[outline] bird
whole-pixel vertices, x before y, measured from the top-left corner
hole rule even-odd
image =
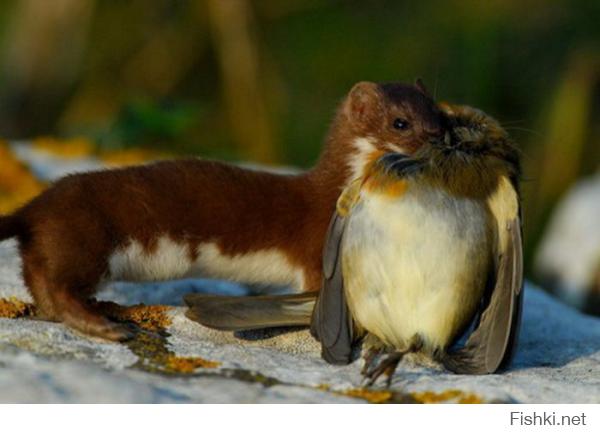
[[[499,123],[479,110],[466,106],[445,105],[451,126],[445,140],[433,140],[411,156],[395,153],[385,153],[373,163],[364,176],[346,188],[340,196],[330,227],[324,251],[324,283],[314,308],[311,331],[321,341],[323,358],[332,364],[350,363],[354,342],[363,341],[364,375],[370,386],[384,373],[389,380],[405,354],[413,352],[423,353],[457,374],[491,374],[509,363],[515,348],[522,307],[522,252],[519,183],[520,167],[518,150]],[[464,336],[467,341],[457,349],[457,344]]]
[[[448,129],[444,137],[434,138],[410,155],[400,152],[381,152],[375,155],[362,174],[347,186],[338,198],[335,211],[331,219],[323,252],[323,282],[319,292],[260,297],[234,297],[202,296],[201,302],[196,298],[191,317],[209,327],[231,330],[262,328],[269,322],[273,325],[306,325],[321,345],[323,359],[333,365],[353,362],[358,347],[362,347],[363,375],[369,386],[385,373],[388,383],[404,355],[413,352],[423,353],[453,372],[463,374],[488,374],[508,366],[515,351],[522,309],[523,277],[519,181],[521,172],[519,151],[498,121],[479,110],[466,105],[439,104],[447,119]]]

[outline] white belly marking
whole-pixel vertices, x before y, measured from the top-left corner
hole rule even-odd
[[[253,284],[264,284],[286,286],[292,286],[297,289],[302,289],[304,282],[304,274],[300,268],[293,265],[284,254],[276,249],[262,250],[229,256],[223,254],[216,243],[201,243],[196,248],[195,261],[190,254],[190,244],[183,242],[177,242],[166,236],[161,236],[152,252],[146,251],[140,243],[134,240],[112,254],[108,260],[109,278],[113,280],[148,281],[166,280],[187,277],[206,277],[223,279]]]

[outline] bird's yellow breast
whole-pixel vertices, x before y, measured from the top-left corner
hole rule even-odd
[[[366,186],[360,191],[350,214],[342,245],[342,262],[345,291],[352,314],[360,326],[396,348],[403,349],[415,334],[419,334],[429,349],[445,348],[472,316],[482,295],[490,265],[493,232],[490,213],[485,204],[471,199],[453,197],[442,190],[422,186],[410,179],[398,184],[391,193],[388,186]]]

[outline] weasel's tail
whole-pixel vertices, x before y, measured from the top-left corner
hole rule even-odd
[[[183,297],[190,309],[185,313],[189,318],[205,326],[216,329],[233,331],[258,329],[283,326],[310,326],[311,317],[315,302],[317,293],[310,293],[267,296],[246,296],[242,297],[196,294],[189,294]]]
[[[15,215],[8,215],[6,216],[0,216],[0,241],[6,239],[17,236],[20,231],[20,227],[18,219]]]

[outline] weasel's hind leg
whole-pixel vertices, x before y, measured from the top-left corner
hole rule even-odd
[[[35,302],[36,308],[36,319],[63,322],[67,325],[85,334],[95,336],[114,341],[123,341],[133,337],[133,333],[127,325],[114,323],[103,316],[85,302],[86,293],[85,290],[82,297],[70,290],[68,285],[56,283],[53,279],[49,278],[43,262],[30,255],[23,255],[23,278]]]
[[[56,310],[59,312],[60,320],[70,327],[85,334],[113,341],[125,341],[133,338],[135,335],[133,328],[126,324],[119,324],[112,321],[102,315],[89,305],[87,302],[71,292],[66,286],[59,288],[55,288],[52,294]]]
[[[104,272],[104,268],[98,259],[106,256],[107,246],[100,243],[83,243],[84,236],[76,236],[58,223],[51,227],[45,226],[31,229],[29,236],[20,238],[20,251],[23,263],[23,277],[34,299],[38,318],[62,322],[79,332],[113,341],[121,341],[133,338],[134,334],[130,325],[113,322],[103,315],[88,299],[95,291],[95,287]]]
[[[36,308],[35,317],[37,319],[49,321],[60,321],[55,308],[54,302],[50,293],[48,290],[48,284],[41,265],[37,264],[31,260],[30,261],[24,260],[23,263],[23,279],[30,293],[34,300]]]
[[[52,293],[55,308],[58,313],[60,320],[74,329],[88,335],[94,336],[113,341],[123,341],[131,339],[135,336],[133,328],[126,324],[115,323],[104,316],[95,309],[85,300],[74,293],[66,287],[55,288]]]

